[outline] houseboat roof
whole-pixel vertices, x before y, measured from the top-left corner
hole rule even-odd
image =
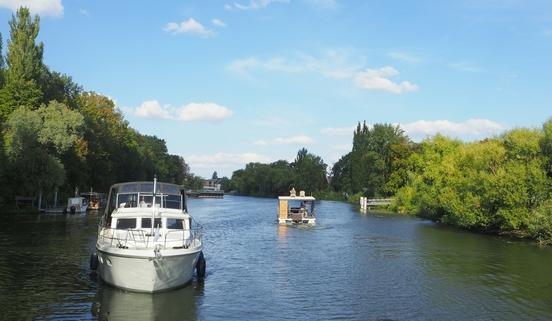
[[[279,196],[278,199],[281,200],[289,200],[306,201],[315,201],[316,199],[312,196]]]

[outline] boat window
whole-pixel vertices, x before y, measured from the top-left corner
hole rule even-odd
[[[140,184],[140,191],[143,193],[153,193],[153,183],[144,183]]]
[[[119,187],[119,191],[120,193],[135,192],[139,192],[139,184],[133,183],[131,184],[124,184]]]
[[[119,229],[129,229],[136,228],[136,219],[132,218],[133,219],[118,219],[116,228]]]
[[[181,219],[167,218],[167,229],[183,229],[183,220]]]
[[[131,193],[127,194],[118,194],[118,207],[124,207],[128,208],[129,207],[137,207],[138,205],[138,194],[136,193]]]
[[[140,195],[140,199],[139,206],[142,207],[150,207],[152,206],[153,196],[151,195]],[[156,196],[156,206],[162,207],[164,207],[160,205],[162,200],[161,196]]]
[[[142,223],[141,227],[144,228],[151,228],[151,218],[142,218]],[[161,219],[156,217],[154,223],[155,227],[161,227]]]
[[[179,195],[180,193],[180,189],[177,185],[161,184],[160,185],[160,192],[164,193],[165,194],[175,194]]]
[[[181,209],[181,195],[166,195],[165,198],[165,208],[177,209]]]

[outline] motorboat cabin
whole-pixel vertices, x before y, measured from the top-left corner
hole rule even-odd
[[[316,222],[314,205],[316,200],[313,196],[306,196],[304,191],[300,191],[299,196],[297,196],[294,189],[292,189],[289,196],[279,196],[278,201],[278,220],[279,224],[309,224],[313,225]]]
[[[187,212],[185,195],[177,184],[159,183],[155,182],[132,182],[113,185],[110,190],[107,207],[100,223],[96,248],[97,259],[91,257],[91,269],[96,265],[102,279],[109,284],[128,290],[142,292],[156,292],[179,287],[190,281],[194,270],[200,262],[205,266],[202,250],[201,228]]]

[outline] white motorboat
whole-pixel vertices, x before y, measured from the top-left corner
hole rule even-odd
[[[307,224],[314,225],[316,222],[314,204],[316,199],[312,196],[306,196],[304,191],[300,191],[299,197],[296,194],[295,189],[292,189],[289,196],[279,196],[278,201],[278,224]]]
[[[101,278],[107,283],[123,289],[140,292],[158,292],[183,286],[190,281],[196,268],[198,277],[205,277],[205,262],[202,251],[201,228],[187,212],[185,195],[177,184],[158,183],[155,179],[154,182],[132,182],[113,185],[110,189],[106,210],[100,223],[95,253],[91,256],[90,265],[92,270],[98,270]]]

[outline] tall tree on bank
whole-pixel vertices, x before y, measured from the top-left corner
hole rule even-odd
[[[326,172],[327,165],[324,162],[321,157],[308,153],[307,149],[303,148],[298,151],[295,161],[290,165],[295,171],[295,179],[296,188],[304,190],[310,193],[317,191],[323,190],[327,187]]]
[[[3,45],[3,40],[1,32],[0,35],[0,89],[3,88],[4,84],[4,59],[2,51]]]
[[[332,169],[332,188],[337,191],[353,193],[362,192],[365,196],[392,195],[396,189],[405,184],[404,177],[401,175],[405,166],[404,160],[412,153],[412,145],[409,139],[399,127],[389,124],[376,124],[370,127],[364,122],[361,126],[359,122],[354,134],[352,151],[337,162]]]
[[[38,107],[43,98],[43,93],[39,85],[39,81],[43,67],[42,59],[43,53],[43,43],[36,44],[35,42],[39,32],[39,16],[31,17],[30,12],[28,8],[22,7],[16,13],[9,22],[10,28],[10,38],[8,42],[7,55],[7,68],[5,72],[5,85],[0,91],[0,120],[5,121],[10,113],[20,106],[24,106],[35,109]]]

